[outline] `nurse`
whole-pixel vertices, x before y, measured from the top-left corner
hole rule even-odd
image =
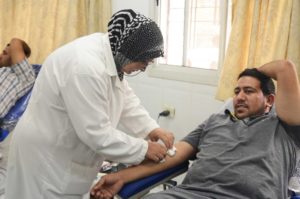
[[[158,162],[166,155],[167,148],[172,148],[174,138],[172,134],[160,128],[140,103],[140,101],[129,86],[123,75],[138,71],[144,71],[149,63],[158,57],[163,56],[163,40],[162,35],[156,23],[144,16],[131,10],[122,10],[113,15],[108,25],[108,33],[95,33],[75,40],[54,51],[45,61],[36,81],[30,101],[26,111],[16,127],[13,135],[9,157],[6,191],[6,198],[13,199],[50,199],[54,198],[73,199],[79,199],[88,191],[100,167],[103,160],[132,164],[138,164],[146,158]],[[165,146],[153,141],[157,141],[159,139],[163,140]],[[130,135],[119,129],[121,125]],[[148,138],[148,142],[143,138]]]

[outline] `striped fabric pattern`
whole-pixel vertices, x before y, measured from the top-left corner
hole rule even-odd
[[[0,68],[0,118],[2,118],[6,115],[9,110],[16,102],[16,101],[32,88],[33,85],[35,80],[35,74],[34,70],[31,65],[26,58],[24,60],[10,67],[4,67]]]

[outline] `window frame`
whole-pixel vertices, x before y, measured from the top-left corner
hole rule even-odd
[[[224,9],[221,9],[221,20],[220,25],[221,23],[220,31],[225,33],[220,35],[220,44],[219,57],[218,68],[217,70],[196,68],[194,67],[160,64],[156,60],[156,62],[147,68],[147,74],[151,77],[166,79],[187,82],[215,86],[218,84],[219,75],[221,70],[221,67],[224,61],[225,54],[226,48],[226,43],[228,31],[227,27],[228,19],[228,8],[229,0],[220,0],[220,2],[224,4]],[[159,25],[159,5],[160,1],[156,0],[154,6],[153,4],[153,9],[152,14],[153,12],[155,20]],[[190,0],[185,0],[188,1]]]

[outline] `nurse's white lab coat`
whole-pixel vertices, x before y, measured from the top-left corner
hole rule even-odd
[[[158,127],[157,123],[151,118],[146,110],[140,105],[140,101],[128,86],[126,80],[120,81],[117,74],[107,34],[96,33],[80,38],[54,51],[46,60],[37,78],[29,104],[26,111],[16,127],[13,135],[9,157],[6,199],[48,199],[69,198],[76,199],[88,192],[92,182],[103,160],[110,160],[124,163],[139,164],[143,159],[149,146],[145,140],[132,137],[117,129],[117,125],[122,125],[137,137],[145,138],[150,131]]]

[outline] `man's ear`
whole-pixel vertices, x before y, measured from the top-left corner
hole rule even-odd
[[[270,108],[273,106],[275,99],[275,95],[273,94],[268,94],[270,95],[266,96],[266,105],[269,109]]]

